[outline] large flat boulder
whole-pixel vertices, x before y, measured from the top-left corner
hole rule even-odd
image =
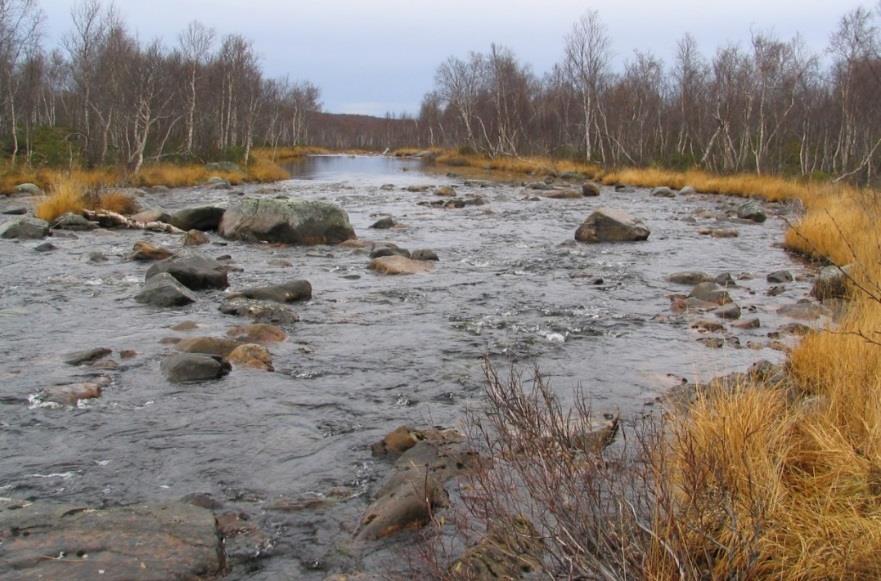
[[[189,289],[193,290],[216,289],[224,289],[229,286],[227,268],[218,261],[197,253],[173,257],[153,264],[146,273],[146,281],[162,273],[168,273]]]
[[[0,579],[63,579],[69,581],[90,581],[97,579],[108,581],[142,581],[208,578],[220,574],[223,568],[223,553],[213,514],[210,510],[183,503],[174,503],[97,509],[83,506],[60,504],[41,501],[32,503],[12,500],[0,500]]]
[[[644,241],[648,239],[650,231],[643,223],[623,211],[607,209],[600,209],[593,212],[577,230],[574,237],[577,241],[590,243],[611,242]]]
[[[227,210],[220,225],[219,232],[223,237],[236,240],[276,242],[303,245],[337,244],[356,237],[346,212],[334,204],[316,201],[245,198]]]
[[[225,212],[224,208],[213,206],[201,206],[188,208],[175,212],[171,219],[171,224],[182,230],[187,231],[195,229],[200,231],[211,230],[217,230]]]
[[[135,296],[135,300],[140,303],[160,307],[176,307],[188,305],[196,301],[196,297],[171,274],[164,272],[147,279],[143,289]]]
[[[9,239],[41,239],[47,236],[49,232],[49,226],[48,222],[35,218],[27,217],[23,217],[18,219],[8,221],[0,225],[0,238]]]

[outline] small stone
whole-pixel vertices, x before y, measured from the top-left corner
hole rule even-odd
[[[48,252],[52,251],[57,250],[58,247],[53,244],[49,242],[44,242],[33,248],[37,252]]]
[[[599,185],[591,181],[587,181],[582,186],[582,195],[585,197],[596,197],[600,195],[601,191]]]
[[[196,296],[168,272],[162,272],[148,279],[142,289],[134,298],[137,302],[158,307],[180,307],[196,302]]]
[[[743,330],[757,329],[761,327],[761,321],[757,318],[754,318],[746,320],[737,322],[738,323],[733,323],[733,327]]]
[[[208,355],[188,353],[178,353],[167,356],[160,364],[161,371],[168,381],[175,383],[183,383],[218,379],[229,373],[230,365],[219,358]]]
[[[393,228],[396,224],[395,220],[390,217],[383,217],[370,226],[370,228],[375,229],[388,229]]]
[[[65,363],[72,366],[79,366],[85,364],[92,363],[112,354],[112,350],[105,348],[95,348],[87,350],[74,352],[65,355],[64,360]]]
[[[439,261],[439,257],[433,250],[425,249],[420,249],[412,252],[410,257],[414,260],[427,261]]]
[[[225,358],[236,348],[243,343],[232,339],[214,337],[202,336],[200,337],[194,337],[181,340],[176,344],[176,349],[182,352],[204,354]]]
[[[675,198],[677,194],[673,190],[667,187],[659,187],[652,190],[651,196],[656,197]]]
[[[769,283],[779,284],[791,282],[795,279],[794,278],[791,272],[786,270],[781,270],[768,274],[766,278]]]
[[[191,229],[184,235],[183,242],[183,246],[197,246],[206,244],[210,242],[210,240],[204,232],[195,229]]]

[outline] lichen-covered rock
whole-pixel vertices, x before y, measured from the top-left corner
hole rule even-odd
[[[611,242],[642,241],[647,240],[650,234],[649,229],[640,221],[635,219],[625,212],[607,209],[599,209],[591,214],[577,230],[574,237],[577,241],[590,243]]]
[[[761,204],[754,200],[751,200],[738,207],[737,212],[737,216],[742,219],[760,223],[766,222],[767,216],[762,208]]]
[[[189,289],[193,290],[216,289],[226,289],[229,285],[227,267],[215,260],[200,254],[194,253],[188,255],[184,255],[167,259],[152,265],[145,275],[147,280],[163,272],[168,273]]]
[[[248,343],[239,346],[228,355],[227,361],[235,367],[242,367],[269,371],[273,371],[272,358],[268,350],[264,346],[252,343]]]
[[[254,241],[258,240],[303,245],[336,244],[356,237],[346,212],[337,206],[326,202],[314,201],[246,198],[227,210],[219,227],[220,234],[227,239]]]
[[[182,230],[187,231],[195,229],[200,231],[213,230],[217,230],[225,213],[225,209],[220,207],[212,206],[201,206],[197,207],[188,208],[175,212],[171,220],[172,225]]]
[[[49,234],[49,225],[46,221],[35,218],[27,217],[11,220],[0,225],[0,238],[7,239],[41,239],[45,237]]]

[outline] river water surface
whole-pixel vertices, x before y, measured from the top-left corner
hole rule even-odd
[[[182,309],[155,309],[134,302],[148,266],[128,259],[133,242],[143,238],[177,248],[179,236],[132,231],[98,231],[51,239],[59,250],[37,254],[34,242],[1,242],[0,276],[0,496],[63,500],[99,506],[174,499],[193,493],[208,493],[229,509],[246,512],[272,539],[268,554],[252,572],[235,571],[233,576],[252,578],[322,578],[327,570],[355,565],[342,549],[387,465],[371,459],[369,445],[399,425],[457,425],[467,406],[479,405],[482,397],[481,360],[486,353],[500,364],[539,365],[565,400],[578,385],[591,395],[597,413],[621,413],[626,420],[647,412],[680,375],[693,381],[743,369],[759,358],[781,361],[784,354],[772,349],[706,348],[687,320],[672,316],[668,294],[689,290],[665,282],[665,275],[684,270],[752,275],[730,291],[747,316],[761,319],[762,328],[736,333],[742,343],[768,344],[767,333],[786,323],[774,311],[805,296],[809,282],[792,282],[782,296],[768,297],[765,274],[782,268],[806,275],[805,267],[779,248],[789,208],[771,205],[765,225],[719,222],[717,216],[737,206],[738,200],[702,195],[654,198],[644,189],[622,194],[605,187],[600,198],[526,201],[538,193],[513,184],[482,184],[424,170],[418,161],[378,157],[315,157],[291,167],[296,178],[278,184],[221,190],[187,189],[143,195],[142,204],[172,210],[198,204],[233,202],[242,193],[257,196],[289,196],[334,202],[346,210],[360,238],[434,250],[441,258],[434,273],[407,277],[380,276],[368,270],[366,254],[334,247],[305,248],[226,242],[215,235],[201,250],[212,256],[230,255],[237,270],[230,275],[231,290],[303,277],[313,283],[314,299],[295,306],[302,320],[288,327],[289,340],[272,348],[275,373],[235,370],[223,380],[187,386],[170,385],[159,372],[159,362],[172,348],[159,342],[164,338],[224,334],[229,327],[247,322],[218,313],[223,292],[202,292],[198,303]],[[98,371],[64,365],[63,354],[94,347],[137,351],[135,358],[121,361],[102,397],[77,408],[56,409],[32,405],[28,398],[48,385],[87,380]],[[575,245],[572,234],[593,208],[620,208],[644,220],[653,233],[646,243],[609,245]],[[487,205],[453,210],[418,204],[439,199],[430,192],[407,191],[413,185],[453,185],[461,196],[482,195]],[[700,226],[737,227],[738,239],[712,239],[697,233]],[[337,490],[333,505],[289,511],[298,500],[322,497]],[[407,227],[382,231],[367,228],[386,213]],[[169,328],[184,321],[195,321],[199,328],[186,334]],[[106,262],[89,260],[92,252],[104,253]],[[0,200],[0,209],[23,202]]]

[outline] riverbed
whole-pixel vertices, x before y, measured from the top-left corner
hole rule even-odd
[[[230,290],[303,278],[313,284],[313,299],[295,306],[301,321],[287,326],[288,340],[271,348],[275,372],[236,370],[222,380],[182,386],[168,383],[158,369],[162,357],[174,350],[165,339],[200,335],[223,336],[231,326],[245,322],[218,312],[223,291],[200,292],[197,303],[181,309],[158,309],[134,302],[148,266],[128,259],[134,242],[141,239],[179,249],[179,235],[107,229],[52,236],[55,252],[37,253],[34,241],[0,243],[0,496],[109,506],[176,499],[203,492],[230,510],[244,513],[266,536],[265,550],[249,569],[235,568],[229,578],[323,578],[328,571],[360,566],[362,557],[345,549],[374,484],[387,473],[387,465],[371,457],[370,445],[401,424],[458,426],[466,410],[482,405],[482,359],[486,354],[499,366],[539,367],[565,401],[579,387],[591,397],[596,414],[620,414],[626,423],[658,408],[658,398],[683,379],[697,381],[744,369],[757,360],[783,361],[785,354],[767,335],[790,321],[776,310],[806,297],[810,288],[811,268],[784,251],[779,243],[795,209],[783,204],[767,204],[768,221],[760,225],[730,217],[741,200],[709,195],[654,197],[645,188],[621,193],[605,186],[599,198],[549,199],[517,182],[477,181],[423,167],[421,161],[382,157],[318,156],[291,166],[291,181],[226,189],[190,188],[141,194],[140,205],[173,210],[195,205],[231,203],[242,196],[293,197],[332,202],[346,210],[359,238],[436,251],[440,259],[433,274],[387,277],[368,270],[366,253],[337,247],[293,247],[225,241],[213,233],[201,253],[231,256]],[[723,348],[708,348],[692,325],[696,318],[673,314],[669,295],[691,290],[665,281],[673,271],[729,272],[738,284],[728,290],[747,318],[759,318],[760,328],[727,331]],[[647,242],[588,245],[574,242],[574,231],[594,209],[617,208],[642,219],[652,232]],[[112,379],[102,396],[71,409],[38,405],[32,397],[46,386],[88,380],[97,374]],[[65,366],[64,354],[95,347],[113,348],[117,369]],[[458,197],[481,196],[487,203],[458,209],[434,207],[436,186],[453,186]],[[780,295],[768,297],[767,273],[786,269],[796,276]],[[737,238],[718,239],[699,234],[701,227],[736,228]],[[401,225],[388,231],[368,228],[386,214]],[[0,210],[32,202],[12,197],[0,201]],[[170,329],[186,320],[197,325],[191,332]],[[115,355],[127,349],[137,354],[128,360]]]

